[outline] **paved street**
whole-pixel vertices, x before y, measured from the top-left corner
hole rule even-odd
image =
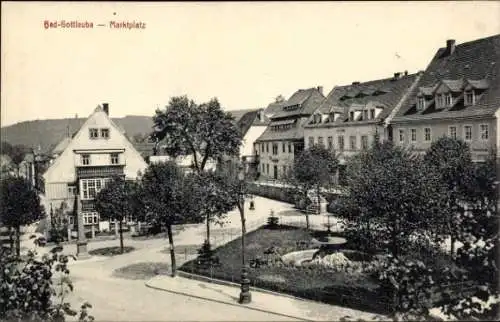
[[[151,289],[145,286],[145,280],[128,280],[111,276],[114,270],[131,264],[143,262],[161,262],[170,263],[169,256],[163,252],[167,246],[167,239],[155,239],[139,241],[126,239],[125,246],[135,246],[136,250],[130,253],[109,258],[94,256],[90,259],[70,263],[71,276],[74,281],[75,291],[70,298],[75,306],[87,301],[93,305],[91,312],[97,320],[116,321],[174,321],[242,320],[247,321],[269,321],[292,320],[285,317],[234,306]],[[257,228],[260,224],[264,224],[272,208],[276,213],[285,212],[290,216],[291,205],[263,198],[256,197],[256,210],[247,212],[247,223],[249,230]],[[218,226],[213,227],[215,241],[219,244],[239,237],[240,221],[239,211],[229,212],[227,224],[222,228]],[[174,237],[174,241],[177,246],[186,245],[201,245],[205,237],[205,225],[201,225],[185,228]],[[88,250],[119,245],[118,240],[88,242]],[[76,254],[76,245],[65,245],[64,252],[68,254]],[[22,242],[24,247],[31,247],[31,241],[27,240]],[[184,256],[178,255],[179,265],[185,260]],[[39,248],[39,252],[50,250],[47,248]]]

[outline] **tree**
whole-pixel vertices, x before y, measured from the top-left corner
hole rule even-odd
[[[17,244],[16,243],[17,255],[20,256],[20,227],[24,225],[29,225],[43,218],[45,213],[43,207],[40,203],[40,199],[38,195],[31,185],[24,178],[8,176],[0,181],[1,189],[0,202],[0,222],[10,229],[15,231]]]
[[[279,94],[281,95],[278,95],[275,99],[275,103],[281,103],[285,101],[286,100],[283,95]]]
[[[451,240],[451,245],[450,254],[454,257],[455,249],[455,243],[458,239],[462,228],[461,222],[463,218],[465,210],[464,205],[467,201],[467,182],[472,174],[473,170],[473,165],[469,147],[463,140],[446,137],[441,137],[437,141],[433,142],[424,157],[424,160],[435,172],[440,174],[440,179],[447,189],[446,193],[447,201],[447,205],[442,210],[442,214],[435,219],[443,218],[443,220],[434,226],[444,228],[436,231],[437,235],[449,236]]]
[[[290,180],[293,186],[307,199],[308,192],[311,188],[315,188],[317,194],[318,204],[318,211],[320,208],[320,189],[330,186],[332,182],[332,179],[336,172],[338,167],[338,161],[334,153],[319,145],[315,145],[301,152],[295,160]],[[307,212],[306,215],[307,229],[309,229],[309,220]]]
[[[153,118],[156,130],[152,135],[152,137],[163,144],[168,155],[173,157],[190,155],[193,159],[194,169],[198,172],[204,171],[206,165],[209,160],[218,160],[224,156],[234,156],[238,155],[241,142],[241,132],[235,124],[233,116],[228,112],[223,111],[217,99],[214,98],[207,103],[199,105],[190,100],[185,95],[180,97],[173,97],[164,111],[158,110]]]
[[[1,147],[0,149],[2,154],[4,154],[8,155],[11,159],[14,165],[16,166],[17,172],[19,175],[19,166],[22,161],[23,161],[28,148],[23,145],[12,145],[6,141],[2,141],[1,143]]]
[[[123,221],[133,213],[134,206],[133,203],[135,201],[133,194],[135,190],[135,182],[126,181],[125,178],[117,176],[112,179],[96,196],[95,205],[96,209],[100,214],[101,218],[108,220],[114,220],[118,222],[119,228],[121,253],[124,253],[123,232]]]
[[[197,210],[197,206],[190,201],[193,195],[193,180],[185,176],[184,172],[173,162],[165,162],[167,163],[150,164],[140,180],[142,201],[146,209],[146,221],[154,225],[162,225],[166,226],[168,235],[172,270],[172,276],[176,276],[176,265],[174,244],[172,230],[172,225],[193,222],[199,222],[204,219]]]
[[[231,200],[231,192],[226,179],[223,173],[209,171],[211,172],[197,173],[193,174],[193,184],[194,190],[192,196],[192,203],[199,206],[200,215],[204,217],[206,222],[206,239],[208,246],[210,243],[210,223],[216,223],[221,225],[224,223],[225,215],[230,211],[234,209],[235,205]]]
[[[410,245],[410,237],[414,232],[424,231],[430,227],[434,217],[438,216],[443,206],[443,187],[436,183],[436,175],[427,168],[421,158],[402,148],[394,146],[391,142],[375,142],[371,148],[362,152],[347,163],[347,183],[344,196],[340,198],[334,208],[335,212],[344,217],[351,223],[350,230],[360,238],[357,242],[368,250],[374,250],[379,247],[388,248],[395,259],[404,253]]]
[[[35,259],[35,252],[29,251],[26,258],[20,258],[9,251],[4,249],[0,249],[0,320],[5,321],[65,321],[67,316],[78,317],[78,321],[93,321],[94,317],[89,314],[88,310],[92,306],[88,303],[83,303],[79,313],[71,308],[71,304],[66,301],[66,295],[73,291],[73,285],[69,275],[70,273],[67,267],[68,257],[59,253],[54,249],[40,259]]]
[[[218,188],[216,177],[210,175],[206,176],[202,175],[209,160],[217,161],[226,156],[233,157],[238,155],[242,139],[241,132],[234,122],[234,118],[231,114],[222,110],[218,100],[214,98],[207,103],[198,105],[185,96],[180,97],[173,97],[164,111],[157,110],[153,119],[157,130],[152,135],[153,139],[164,144],[166,152],[172,157],[183,156],[191,156],[193,160],[193,169],[200,175],[199,180],[205,180],[205,188]],[[219,210],[228,208],[226,202],[221,198],[211,198],[210,205],[203,212],[208,219],[212,214],[220,214]],[[207,236],[210,235],[210,227],[207,221]],[[210,192],[202,194],[207,197]],[[218,191],[223,194],[222,190]]]

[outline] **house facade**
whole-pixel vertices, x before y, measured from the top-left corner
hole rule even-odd
[[[270,122],[266,129],[259,138],[255,141],[254,146],[255,151],[259,159],[259,164],[258,169],[260,178],[265,179],[281,180],[285,178],[292,167],[296,155],[304,149],[304,126],[308,119],[320,105],[325,98],[322,92],[322,87],[315,87],[307,89],[301,89],[297,91],[287,100],[283,102],[273,104],[271,112],[265,114],[270,115]]]
[[[391,119],[406,97],[407,93],[414,87],[420,75],[404,73],[395,73],[393,77],[360,83],[355,81],[350,85],[334,87],[320,106],[308,120],[304,126],[304,139],[305,149],[318,144],[337,153],[340,163],[343,164],[347,158],[370,146],[378,135],[379,140],[390,140],[393,135],[390,124]]]
[[[423,152],[429,148],[432,142],[441,137],[446,136],[460,138],[469,144],[474,161],[484,161],[488,156],[499,144],[498,121],[500,102],[500,35],[498,35],[456,45],[454,40],[448,40],[445,47],[438,50],[420,79],[417,86],[413,89],[392,121],[396,144],[413,147],[417,152]]]
[[[48,213],[57,209],[64,203],[69,211],[73,211],[76,216],[82,216],[84,225],[86,231],[103,230],[109,229],[109,222],[101,220],[99,214],[95,209],[94,199],[97,194],[113,176],[122,176],[128,180],[135,180],[140,172],[144,172],[147,166],[143,158],[135,149],[124,133],[109,117],[109,105],[105,102],[102,106],[98,106],[72,138],[67,143],[54,161],[43,175],[45,190],[45,206]],[[76,227],[76,217],[70,217],[70,223]]]

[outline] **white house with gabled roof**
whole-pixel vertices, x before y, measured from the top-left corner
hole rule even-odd
[[[96,230],[109,229],[109,222],[101,222],[99,215],[95,210],[94,199],[97,194],[113,176],[123,176],[128,180],[135,180],[141,172],[145,171],[147,165],[144,159],[129,140],[121,129],[109,118],[109,105],[105,103],[96,108],[82,126],[66,145],[54,161],[43,175],[45,192],[45,205],[47,213],[60,207],[63,202],[76,213],[80,211],[86,231],[91,230],[93,225]],[[69,220],[76,227],[76,218],[74,217]]]

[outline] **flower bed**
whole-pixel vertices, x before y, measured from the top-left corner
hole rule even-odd
[[[297,267],[280,263],[274,265],[265,265],[258,268],[250,268],[249,277],[253,286],[313,300],[381,313],[387,313],[388,306],[384,294],[379,293],[377,281],[366,274],[354,274],[344,271],[334,271],[321,267]],[[262,257],[266,250],[274,246],[283,255],[295,251],[307,249],[305,244],[311,240],[311,232],[304,229],[279,225],[278,229],[269,229],[263,227],[246,235],[246,245],[253,245],[246,248],[247,263],[253,259]],[[186,263],[179,269],[186,272],[237,283],[240,279],[241,269],[241,240],[237,239],[215,250],[215,256],[219,257],[220,265],[215,267],[199,267],[194,260]]]

